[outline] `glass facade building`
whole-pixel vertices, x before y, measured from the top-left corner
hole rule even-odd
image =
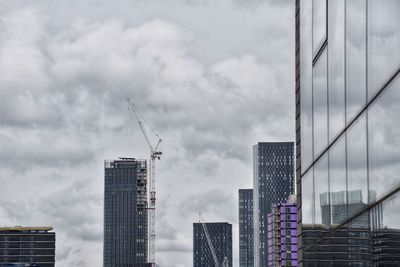
[[[145,160],[138,160],[131,158],[120,158],[120,160],[115,160],[105,161],[105,181],[104,204],[104,267],[115,267],[119,266],[130,267],[135,267],[146,266],[148,245],[147,200],[147,166]]]
[[[53,227],[2,227],[0,230],[0,266],[26,266],[55,267],[55,243],[56,241],[55,232],[52,231]]]
[[[267,214],[271,212],[272,205],[286,201],[290,195],[294,194],[295,181],[294,174],[294,142],[261,142],[253,146],[253,202],[254,260],[254,266],[263,267],[268,265],[268,235]]]
[[[400,109],[400,0],[296,0],[296,165],[298,196],[298,215],[300,235],[308,241],[300,244],[300,257],[302,266],[400,266],[398,259],[398,248],[400,244],[387,238],[387,232],[397,233],[400,227],[400,120],[398,116]],[[352,238],[353,232],[368,236],[370,247],[369,251],[364,250],[363,245],[357,247],[358,238]],[[316,263],[318,254],[316,250],[323,243],[328,256],[323,265]],[[385,249],[390,250],[392,254],[380,254],[378,244],[386,243]],[[337,252],[330,242],[339,242],[346,251]],[[342,236],[340,242],[335,239],[338,235]],[[307,231],[301,231],[303,225]]]
[[[302,224],[302,236],[303,246],[307,248],[303,252],[302,266],[338,266],[382,266],[380,265],[372,265],[370,257],[371,253],[371,231],[367,228],[352,227],[350,228],[340,228],[333,231],[322,224],[316,225]]]
[[[268,266],[273,267],[277,267],[298,266],[298,244],[297,221],[297,208],[296,201],[291,200],[285,203],[273,205],[272,212],[268,214]]]
[[[224,262],[226,257],[228,261],[228,266],[233,267],[232,248],[232,225],[226,222],[216,222],[214,223],[205,223],[218,260],[220,265]],[[193,267],[216,267],[213,258],[212,253],[207,241],[206,235],[203,228],[202,223],[193,223]]]
[[[239,257],[240,267],[254,267],[253,256],[253,202],[253,189],[239,189]]]

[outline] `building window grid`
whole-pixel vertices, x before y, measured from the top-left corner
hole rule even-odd
[[[347,158],[347,130],[361,117],[365,114],[367,119],[366,120],[367,126],[365,130],[367,135],[367,158],[369,154],[368,147],[369,142],[368,135],[368,113],[369,109],[379,98],[382,95],[389,89],[391,84],[400,74],[400,67],[394,73],[385,83],[379,90],[377,90],[374,96],[369,98],[364,106],[360,110],[352,119],[348,121],[347,112],[345,112],[345,125],[343,129],[332,139],[328,138],[328,143],[326,147],[322,149],[321,153],[314,157],[314,152],[312,161],[310,165],[306,167],[305,171],[300,170],[302,178],[312,170],[315,165],[324,155],[328,155],[329,159],[329,150],[338,142],[341,137],[345,138],[345,157]],[[313,67],[318,60],[320,56],[324,51],[328,49],[327,44],[327,33],[325,39],[325,45],[320,46],[320,51],[313,56]],[[389,197],[393,195],[400,190],[399,186],[395,191],[390,192],[385,196],[379,200],[376,201],[373,206],[377,206],[378,205]],[[361,211],[344,222],[343,225],[355,219],[363,213]],[[347,190],[348,179],[347,170],[347,159],[346,160],[346,192]],[[367,160],[367,179],[369,182],[369,160]],[[368,63],[368,47],[366,52],[367,61]],[[363,211],[367,211],[371,209],[370,206]],[[368,84],[365,89],[368,95]],[[328,158],[328,169],[330,168]],[[346,83],[345,86],[345,95],[346,93]],[[340,229],[341,225],[336,228]],[[348,37],[345,34],[344,38]],[[328,7],[326,12],[328,13]],[[306,247],[302,248],[306,250]],[[368,19],[368,13],[367,16],[367,21]],[[329,97],[329,93],[327,97]],[[347,106],[345,103],[345,107]]]

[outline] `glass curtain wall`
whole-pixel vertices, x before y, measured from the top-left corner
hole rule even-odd
[[[302,266],[400,266],[400,73],[400,0],[297,0],[296,54],[297,60],[296,92],[297,106],[297,148],[300,152],[297,159],[299,218],[301,225],[300,259]]]

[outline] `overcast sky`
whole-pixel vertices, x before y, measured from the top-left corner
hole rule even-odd
[[[238,189],[252,187],[252,146],[259,141],[294,141],[294,0],[159,0],[128,0],[110,1],[106,0],[26,1],[2,0],[0,6],[0,225],[52,225],[57,233],[57,267],[102,266],[104,160],[125,156],[147,159],[149,152],[139,127],[133,116],[127,109],[126,98],[131,98],[163,138],[163,159],[157,163],[157,262],[162,266],[192,266],[192,223],[198,221],[198,212],[207,221],[228,221],[234,225],[234,265],[238,266]]]

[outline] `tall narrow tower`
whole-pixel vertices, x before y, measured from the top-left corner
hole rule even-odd
[[[294,142],[263,142],[255,145],[253,148],[254,157],[253,162],[254,169],[253,192],[253,197],[254,249],[254,266],[262,267],[266,267],[268,262],[268,236],[267,214],[271,212],[272,205],[286,201],[290,195],[294,194],[295,183],[294,168]]]
[[[254,259],[253,238],[253,189],[239,189],[239,267],[254,267],[253,257]]]
[[[104,201],[104,258],[103,267],[126,266],[144,267],[147,262],[148,240],[147,205],[147,171],[146,160],[137,160],[133,158],[121,158],[118,160],[113,160],[105,161],[105,178]]]

